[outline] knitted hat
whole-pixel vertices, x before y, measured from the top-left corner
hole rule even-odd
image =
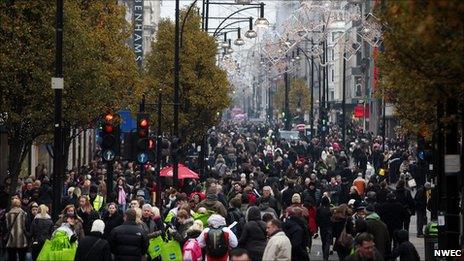
[[[98,219],[94,221],[92,225],[91,232],[101,232],[103,234],[104,232],[105,224],[102,220]]]
[[[192,226],[191,226],[187,229],[187,233],[191,232],[196,231],[202,232],[203,230],[203,224],[201,220],[195,220]]]
[[[296,194],[293,194],[292,199],[292,203],[296,204],[300,204],[301,202],[301,197],[298,193],[294,193]]]

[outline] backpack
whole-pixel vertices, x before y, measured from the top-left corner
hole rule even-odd
[[[223,231],[221,227],[219,228],[210,228],[207,234],[205,234],[206,250],[207,254],[212,257],[222,257],[226,255],[229,249],[228,244],[228,237]]]
[[[185,253],[190,251],[190,255],[191,261],[195,261],[202,260],[202,251],[200,246],[197,240],[193,238],[186,241],[184,245],[182,250],[184,259],[182,260],[187,260]]]

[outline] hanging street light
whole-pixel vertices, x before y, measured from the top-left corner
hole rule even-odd
[[[245,40],[244,42],[243,38],[241,38],[241,29],[239,26],[237,33],[237,38],[234,42],[235,45],[240,46],[241,46],[245,44]]]
[[[253,19],[251,16],[249,19],[249,30],[245,33],[245,37],[249,38],[250,39],[257,37],[257,34],[255,30],[253,30]]]
[[[256,27],[261,28],[267,28],[269,26],[269,22],[264,16],[264,4],[262,1],[260,4],[260,17],[256,20],[255,25]]]

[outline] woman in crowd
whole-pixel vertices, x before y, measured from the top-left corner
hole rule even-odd
[[[111,231],[116,227],[123,224],[123,222],[124,222],[122,213],[118,210],[116,203],[109,203],[107,209],[107,211],[103,213],[102,218],[105,224],[104,235],[105,238],[108,238]]]
[[[30,234],[32,242],[32,259],[35,260],[39,254],[46,239],[50,239],[53,231],[53,223],[51,218],[48,213],[48,207],[43,204],[39,206],[39,212],[31,223],[31,234]]]

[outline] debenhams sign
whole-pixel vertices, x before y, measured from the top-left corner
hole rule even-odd
[[[141,63],[142,65],[143,55],[143,4],[144,0],[136,0],[134,1],[133,10],[133,14],[134,20],[133,18],[134,29],[133,42],[136,59],[136,60],[140,67]]]

